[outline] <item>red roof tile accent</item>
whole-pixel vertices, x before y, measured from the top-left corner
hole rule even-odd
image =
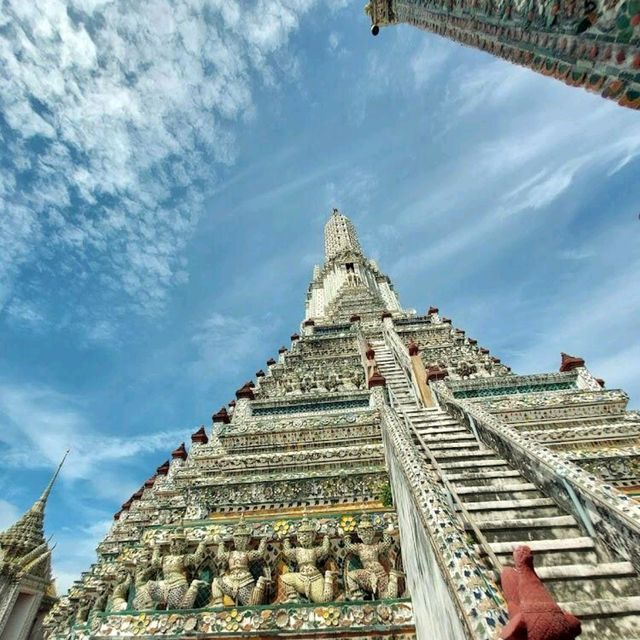
[[[192,434],[191,439],[192,443],[204,444],[208,444],[208,437],[204,425],[197,430],[197,431]]]
[[[172,451],[171,455],[173,459],[179,459],[186,460],[188,455],[185,446],[185,442],[181,443],[179,447]]]
[[[561,372],[565,372],[573,370],[585,366],[585,362],[582,358],[569,355],[565,353],[561,353],[561,364],[559,370]]]

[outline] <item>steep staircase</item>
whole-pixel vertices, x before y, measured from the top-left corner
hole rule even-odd
[[[424,447],[429,449],[438,465],[502,565],[510,565],[512,550],[520,544],[527,544],[534,552],[537,573],[564,609],[579,617],[583,626],[582,638],[604,640],[640,640],[640,581],[631,563],[617,558],[598,541],[588,536],[575,518],[564,511],[504,459],[478,441],[472,432],[440,409],[418,407],[414,399],[410,382],[383,340],[374,340],[375,360],[399,409],[408,418],[414,441],[427,465],[431,466],[431,459]]]

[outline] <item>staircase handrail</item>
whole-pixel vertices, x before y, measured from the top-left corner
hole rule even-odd
[[[396,397],[391,387],[387,386],[391,405],[402,418],[409,432],[415,435],[428,458],[438,480],[442,483],[458,510],[466,529],[470,527],[473,531],[483,554],[489,558],[499,581],[499,579],[503,566],[467,508],[454,487],[449,480],[445,471],[438,462],[435,456],[413,423]]]
[[[368,346],[363,334],[359,327],[356,331],[356,335],[358,343],[358,348],[364,372],[365,372],[365,383],[369,382],[368,381],[368,362],[366,356]]]
[[[383,326],[383,337],[386,345],[391,351],[400,367],[403,371],[409,382],[413,397],[416,405],[422,407],[420,388],[415,378],[408,350],[402,342],[396,332],[391,327]]]
[[[544,493],[550,496],[582,522],[589,533],[600,538],[611,548],[629,559],[636,570],[640,572],[640,506],[624,494],[594,478],[589,472],[537,442],[523,435],[506,423],[502,423],[486,409],[478,404],[455,398],[446,384],[441,382],[432,387],[443,409],[454,418],[473,422],[482,442],[493,449],[519,470]],[[534,478],[529,472],[533,467],[537,471]]]

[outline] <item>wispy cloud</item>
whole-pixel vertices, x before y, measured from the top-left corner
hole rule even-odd
[[[95,426],[89,422],[80,402],[69,396],[43,386],[20,386],[0,384],[0,441],[7,447],[2,461],[6,467],[33,468],[51,467],[58,463],[66,449],[72,449],[70,464],[66,465],[62,476],[70,480],[91,480],[95,490],[106,496],[105,491],[116,494],[118,499],[122,499],[122,493],[104,480],[106,474],[115,481],[118,472],[115,463],[134,459],[144,453],[153,452],[167,453],[184,438],[187,429],[172,429],[122,436],[108,434],[106,425]]]
[[[58,279],[57,289],[85,314],[157,313],[164,306],[171,286],[184,280],[186,273],[183,252],[198,219],[207,185],[215,183],[216,167],[234,162],[237,153],[233,123],[254,116],[253,90],[257,84],[276,81],[279,67],[271,61],[315,0],[213,1],[128,0],[116,3],[97,0],[37,0],[30,2],[6,0],[0,20],[0,129],[4,150],[0,183],[0,308],[13,296],[15,310],[26,303],[24,289],[13,286],[19,276],[43,299],[50,294],[52,276]],[[39,269],[26,269],[37,261]]]

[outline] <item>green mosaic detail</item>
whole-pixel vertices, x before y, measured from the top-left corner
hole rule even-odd
[[[268,415],[277,415],[312,412],[319,412],[337,410],[346,410],[356,408],[364,408],[369,406],[369,401],[368,397],[358,399],[332,402],[291,404],[283,406],[254,407],[252,413],[255,416]]]
[[[313,333],[316,334],[339,333],[351,331],[351,324],[339,324],[337,325],[316,326]]]
[[[505,395],[522,394],[543,392],[576,389],[575,381],[560,382],[522,385],[484,388],[454,391],[454,398],[459,399]]]

